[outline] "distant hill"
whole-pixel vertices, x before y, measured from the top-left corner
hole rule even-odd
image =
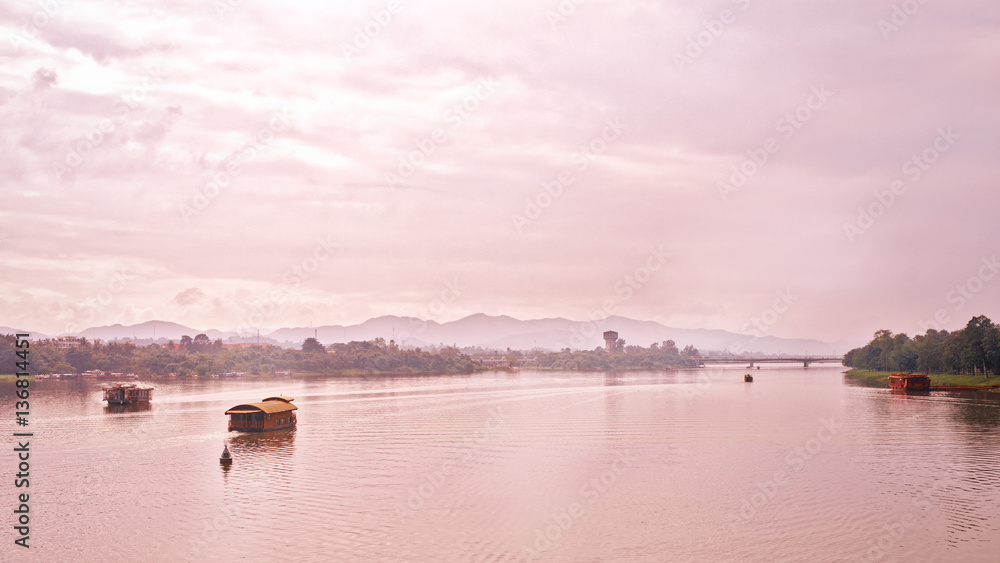
[[[33,332],[29,330],[23,329],[17,329],[6,326],[0,326],[0,334],[22,334],[26,333],[30,335],[32,339],[44,338],[48,338],[49,336],[43,333]]]
[[[673,340],[680,348],[691,344],[700,350],[726,350],[738,342],[745,350],[768,354],[777,353],[823,355],[840,355],[856,345],[848,342],[829,343],[813,339],[789,339],[769,336],[760,338],[720,330],[671,328],[652,321],[643,321],[613,316],[600,323],[594,323],[557,318],[521,320],[506,316],[476,314],[458,320],[444,323],[425,321],[411,317],[385,316],[372,319],[358,325],[285,328],[271,332],[267,336],[276,340],[298,342],[315,335],[324,344],[354,340],[369,340],[380,337],[386,340],[394,339],[402,345],[419,346],[438,344],[524,350],[534,348],[557,350],[564,348],[591,349],[603,345],[602,333],[606,330],[616,330],[626,343],[647,347],[654,342]]]
[[[839,342],[830,343],[812,339],[791,339],[769,336],[760,338],[714,329],[685,329],[668,327],[652,321],[641,321],[613,315],[602,322],[575,321],[562,318],[521,320],[510,317],[475,314],[452,322],[425,321],[413,317],[383,316],[367,320],[361,324],[282,328],[261,334],[261,338],[284,343],[288,346],[299,347],[305,339],[315,336],[326,345],[341,342],[372,340],[376,338],[394,339],[404,347],[424,347],[435,345],[479,346],[484,348],[525,350],[536,348],[549,350],[572,349],[591,349],[603,345],[602,333],[606,330],[617,331],[627,344],[647,347],[654,342],[673,340],[678,347],[692,345],[700,350],[726,350],[738,343],[747,352],[822,355],[840,355],[864,343]],[[203,333],[213,340],[220,338],[225,341],[239,334],[212,329],[201,330],[166,321],[150,321],[126,327],[120,324],[89,328],[74,335],[105,340],[132,338],[140,340],[161,339],[179,340],[183,335],[193,336]],[[0,331],[17,332],[1,326]]]
[[[220,338],[224,340],[238,333],[232,332],[226,332],[212,329],[208,330],[201,330],[189,327],[176,323],[165,321],[148,321],[144,323],[126,326],[119,324],[88,328],[73,335],[76,336],[83,336],[89,339],[95,339],[108,340],[132,338],[139,340],[161,339],[178,340],[185,335],[192,337],[203,333],[213,340]]]

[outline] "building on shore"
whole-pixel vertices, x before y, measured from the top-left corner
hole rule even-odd
[[[615,331],[605,331],[603,335],[605,342],[605,350],[609,353],[616,353],[618,350],[618,333]]]

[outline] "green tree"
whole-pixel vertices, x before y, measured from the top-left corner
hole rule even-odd
[[[310,354],[326,354],[328,350],[315,338],[311,337],[304,340],[301,349],[303,353]]]

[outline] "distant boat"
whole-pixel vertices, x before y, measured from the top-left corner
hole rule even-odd
[[[151,402],[153,387],[132,383],[122,383],[107,387],[102,388],[103,394],[102,400],[107,401],[109,405],[122,405],[138,403],[147,403]]]
[[[753,382],[753,376],[748,373],[749,374],[745,374],[744,379],[745,382]]]
[[[224,465],[228,465],[232,463],[233,460],[226,444],[224,450],[220,457],[220,463]]]

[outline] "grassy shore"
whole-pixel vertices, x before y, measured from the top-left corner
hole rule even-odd
[[[17,377],[15,374],[0,374],[0,382],[11,381],[16,381]],[[34,377],[29,375],[29,379],[33,381]]]
[[[948,374],[927,374],[930,376],[932,385],[989,385],[1000,384],[1000,377],[994,376],[987,380],[980,376]],[[867,386],[888,388],[888,383],[887,378],[891,372],[876,371],[856,369],[852,369],[844,373],[847,377],[860,383]]]

